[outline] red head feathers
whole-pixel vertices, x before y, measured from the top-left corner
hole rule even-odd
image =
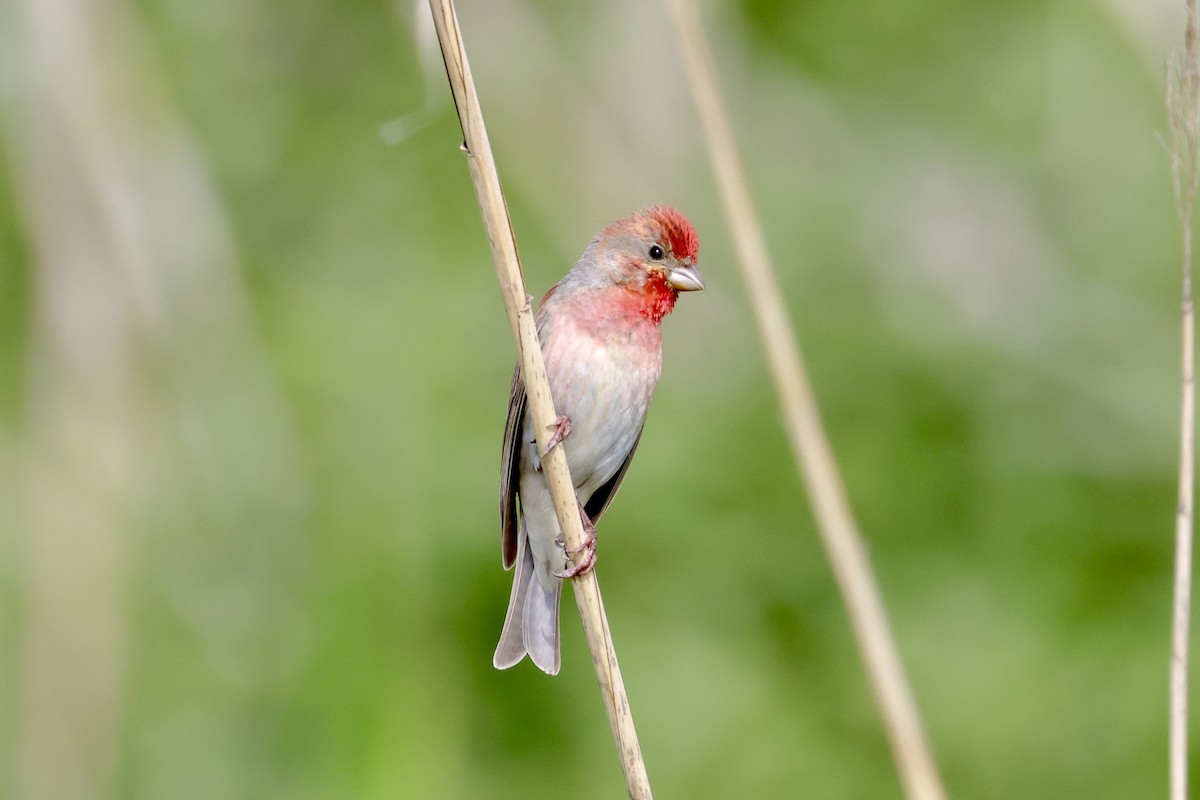
[[[673,253],[680,260],[690,259],[694,261],[698,253],[698,236],[690,221],[679,211],[673,207],[662,205],[658,205],[648,208],[645,213],[648,217],[662,226]]]

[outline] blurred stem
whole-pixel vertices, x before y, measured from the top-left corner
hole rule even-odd
[[[11,64],[23,72],[22,90],[4,95],[10,159],[31,242],[32,302],[22,479],[26,560],[20,662],[20,706],[17,731],[17,796],[32,799],[107,797],[115,790],[119,758],[126,628],[121,591],[126,556],[123,541],[135,420],[131,384],[136,361],[124,235],[113,200],[127,191],[110,79],[121,65],[105,62],[100,22],[119,26],[117,9],[69,0],[27,0],[14,13],[18,35]]]
[[[544,451],[557,418],[549,388],[534,319],[532,300],[526,293],[511,222],[499,180],[452,0],[429,0],[464,139],[463,144],[509,319],[517,342],[528,401],[540,449]],[[575,595],[631,798],[649,800],[652,795],[594,569],[572,580]],[[568,471],[564,443],[555,447],[542,461],[543,472],[548,482],[568,553],[575,551],[581,559],[584,537],[573,482]]]
[[[1167,86],[1167,106],[1171,140],[1172,174],[1176,204],[1181,226],[1182,284],[1182,334],[1180,456],[1178,498],[1176,518],[1176,544],[1170,678],[1170,797],[1174,800],[1186,800],[1188,783],[1188,656],[1192,570],[1194,484],[1195,476],[1195,338],[1192,287],[1192,255],[1194,202],[1200,173],[1196,156],[1200,148],[1200,72],[1195,0],[1186,0],[1185,52],[1174,56],[1169,66]]]
[[[886,617],[882,601],[831,450],[773,268],[717,82],[715,68],[694,4],[688,0],[666,0],[676,27],[739,262],[756,317],[798,467],[812,501],[821,536],[846,604],[907,797],[938,800],[945,795]]]

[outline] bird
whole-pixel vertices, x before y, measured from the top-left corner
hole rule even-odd
[[[551,676],[559,673],[561,658],[559,611],[563,582],[591,569],[595,559],[595,525],[619,488],[638,445],[662,365],[661,321],[672,311],[681,292],[702,291],[706,286],[697,265],[698,235],[686,215],[671,206],[655,205],[613,221],[593,238],[571,270],[543,296],[535,319],[554,405],[559,414],[544,452],[539,450],[519,365],[513,375],[503,442],[499,499],[503,567],[515,570],[506,617],[492,663],[498,670],[513,667],[528,654],[534,665]],[[574,485],[585,534],[584,554],[577,567],[568,558],[547,483],[541,472],[541,459],[565,439],[567,463]]]

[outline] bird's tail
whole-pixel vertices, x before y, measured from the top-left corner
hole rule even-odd
[[[556,580],[552,589],[545,588],[537,577],[533,556],[522,525],[518,538],[520,554],[517,560],[510,600],[501,636],[493,658],[494,667],[505,670],[518,663],[527,653],[538,668],[551,675],[556,675],[560,668],[560,653],[559,610],[562,581]]]

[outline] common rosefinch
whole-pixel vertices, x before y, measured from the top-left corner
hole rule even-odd
[[[612,500],[625,474],[638,443],[661,368],[661,321],[672,309],[680,292],[705,288],[696,264],[699,240],[689,220],[673,207],[655,206],[612,223],[591,242],[569,273],[543,297],[536,323],[553,398],[560,415],[550,448],[567,436],[567,457],[587,538],[585,559],[579,568],[569,567],[547,482],[541,474],[540,457],[520,369],[514,374],[503,446],[500,497],[503,565],[516,568],[506,619],[493,662],[498,669],[510,668],[528,653],[536,666],[551,675],[560,669],[559,605],[563,579],[590,569],[594,557],[595,523]]]

